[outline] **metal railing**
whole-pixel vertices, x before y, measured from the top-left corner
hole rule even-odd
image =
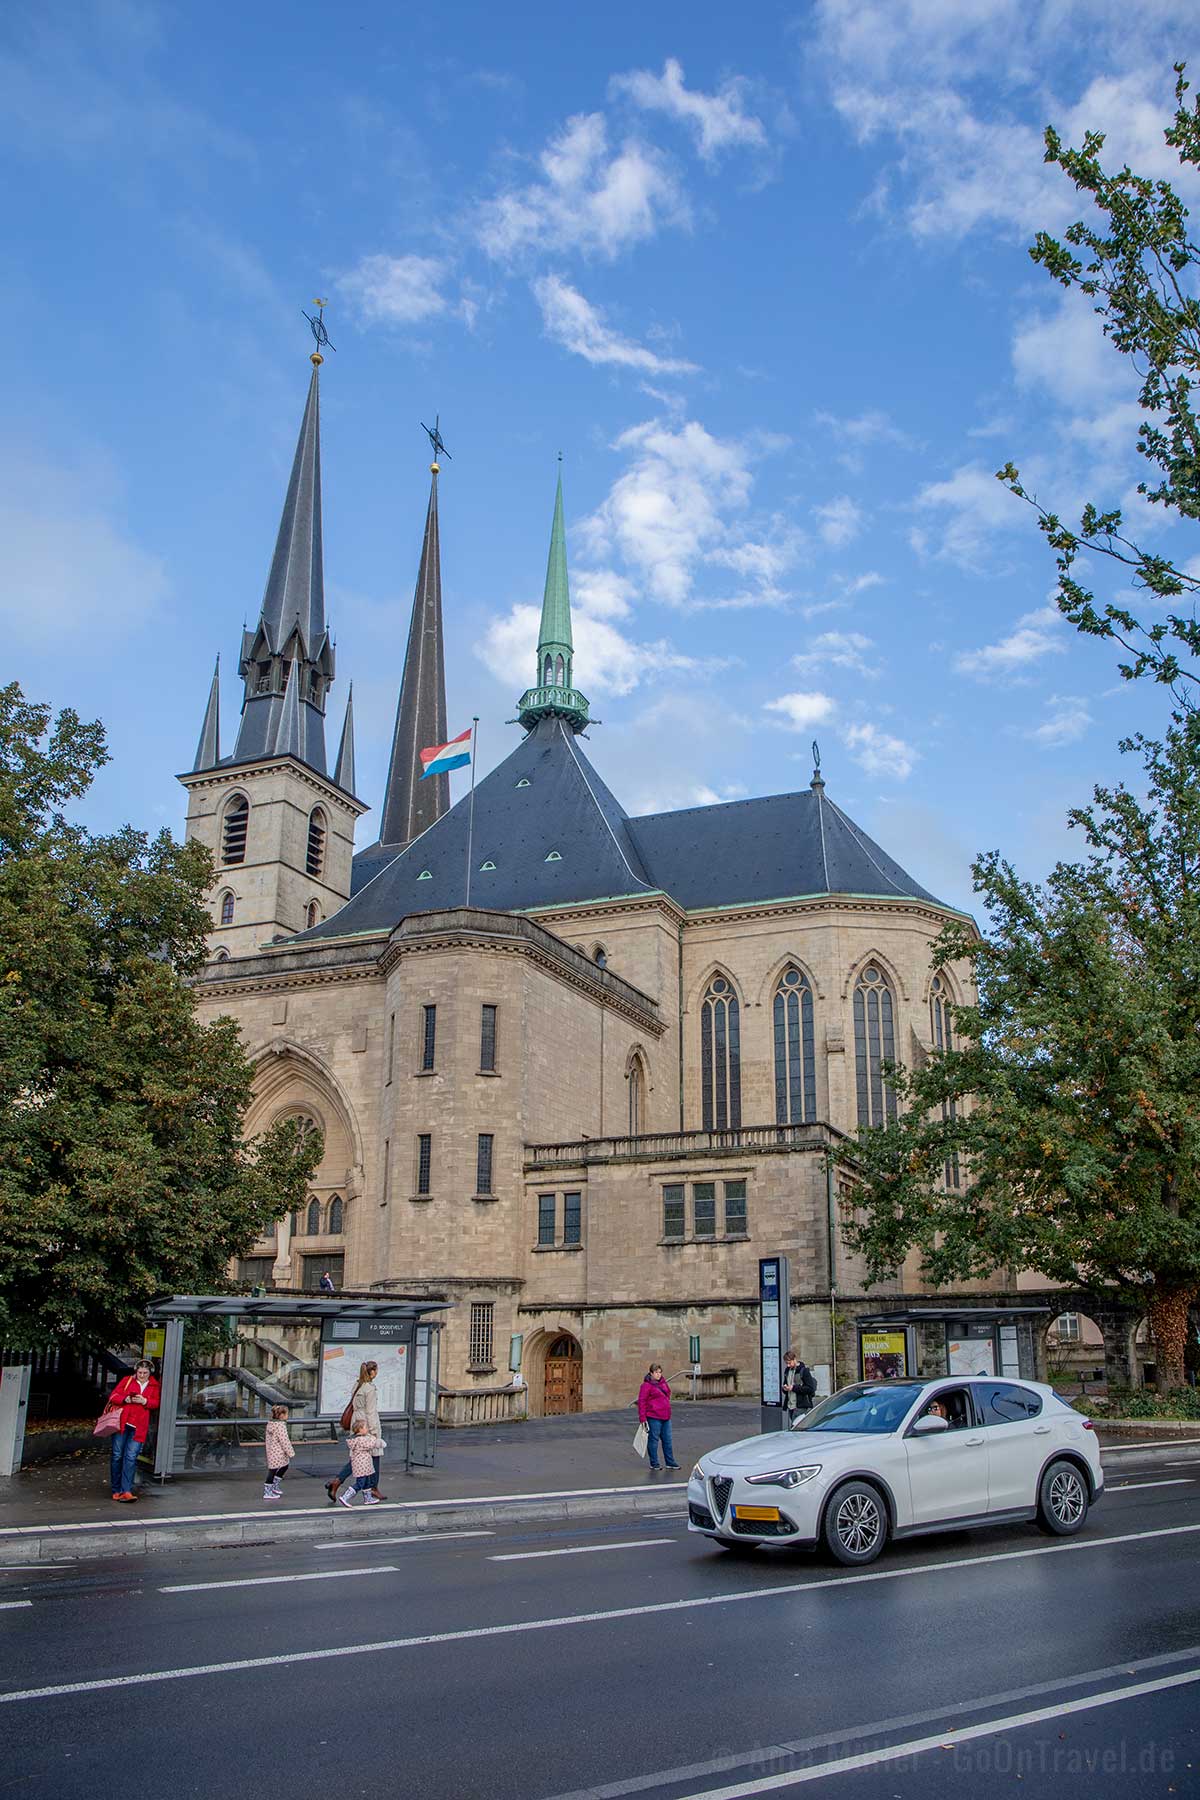
[[[577,1165],[627,1159],[677,1159],[712,1153],[733,1153],[764,1150],[787,1151],[820,1151],[845,1135],[824,1124],[798,1125],[757,1125],[722,1129],[589,1138],[563,1143],[525,1145],[525,1165]]]

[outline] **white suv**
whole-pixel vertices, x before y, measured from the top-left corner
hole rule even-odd
[[[1008,1378],[974,1376],[865,1382],[840,1390],[784,1431],[744,1439],[705,1454],[693,1469],[688,1488],[689,1527],[730,1549],[768,1544],[823,1545],[841,1564],[871,1563],[890,1538],[1028,1520],[1059,1536],[1078,1532],[1104,1485],[1095,1428],[1044,1384]]]

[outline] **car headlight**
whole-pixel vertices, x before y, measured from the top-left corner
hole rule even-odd
[[[706,1478],[702,1465],[698,1462],[692,1470],[690,1479],[703,1482]]]
[[[792,1489],[814,1478],[821,1470],[821,1465],[817,1464],[747,1476],[747,1483],[753,1485],[776,1485],[786,1489]]]

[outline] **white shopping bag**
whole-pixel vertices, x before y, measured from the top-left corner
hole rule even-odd
[[[638,1425],[633,1440],[634,1454],[640,1458],[646,1457],[648,1438],[648,1426],[643,1422]]]

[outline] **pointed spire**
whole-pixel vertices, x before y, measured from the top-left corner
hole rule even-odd
[[[285,739],[289,751],[320,773],[325,774],[324,700],[334,675],[334,657],[325,622],[323,571],[318,354],[312,356],[313,368],[271,565],[256,631],[244,633],[240,669],[246,688],[234,760],[239,763],[282,752]],[[284,725],[294,684],[296,719]]]
[[[353,683],[350,683],[344,720],[333,777],[335,784],[347,793],[355,794],[355,769],[353,703]]]
[[[573,685],[573,648],[560,455],[558,477],[538,643],[535,684],[518,702],[519,722],[529,730],[541,717],[558,716],[579,732],[588,724],[588,701]]]
[[[218,654],[216,662],[193,767],[195,771],[213,768],[220,760],[219,731],[219,688],[220,658]]]
[[[379,843],[401,847],[430,826],[450,808],[449,775],[423,776],[420,750],[447,741],[438,501],[439,464],[431,464],[431,486],[381,818]]]

